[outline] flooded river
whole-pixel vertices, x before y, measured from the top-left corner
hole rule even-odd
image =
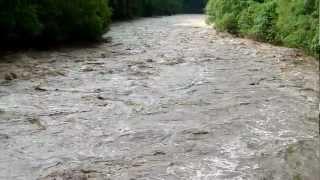
[[[28,51],[11,54],[1,57],[0,68],[0,180],[7,180],[226,180],[315,180],[319,179],[319,90],[318,62],[294,50],[230,36],[216,31],[205,24],[205,17],[201,15],[179,15],[175,16],[140,19],[128,22],[114,23],[110,32],[105,35],[109,42],[83,47],[66,47],[48,51]]]

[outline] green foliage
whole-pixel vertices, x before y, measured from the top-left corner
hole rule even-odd
[[[27,45],[66,41],[97,40],[107,30],[111,19],[111,14],[113,14],[113,19],[125,19],[143,16],[164,15],[169,15],[182,12],[184,8],[187,8],[201,11],[205,4],[206,0],[0,0],[0,42],[6,46],[8,43],[15,44],[23,44]]]
[[[113,10],[113,19],[125,19],[142,16],[163,15],[169,15],[181,12],[182,8],[182,4],[183,0],[110,0],[110,5]]]
[[[273,1],[268,2],[262,3],[255,7],[257,8],[253,15],[254,19],[253,20],[253,25],[249,33],[255,38],[262,41],[273,42],[275,42],[276,31],[275,22],[276,24],[277,15],[276,10],[277,4]]]
[[[259,3],[253,2],[252,2],[249,7],[242,10],[239,16],[238,23],[237,21],[239,28],[239,33],[242,34],[250,35],[254,36],[252,31],[251,30],[255,23],[255,20],[258,9]]]
[[[182,11],[182,5],[183,1],[181,0],[149,0],[150,5],[152,10],[153,10],[152,14],[169,15],[177,13]]]
[[[207,3],[207,0],[183,0],[183,12],[186,13],[203,13],[205,7]]]
[[[206,9],[208,16],[208,20],[211,24],[214,22],[217,29],[253,38],[262,41],[274,43],[281,43],[287,46],[305,49],[308,53],[318,56],[320,51],[319,38],[319,0],[245,0],[241,1],[235,0],[209,0]]]
[[[146,16],[161,15],[170,15],[179,13],[183,12],[184,13],[199,13],[203,12],[203,10],[206,4],[207,0],[110,0],[110,5],[112,9],[113,13],[113,19],[128,19],[136,17]]]
[[[216,26],[219,27],[220,30],[227,31],[231,33],[236,33],[238,32],[237,15],[234,13],[227,13],[225,14],[221,17],[221,19],[216,20]]]
[[[41,32],[42,26],[40,22],[36,13],[37,11],[36,7],[34,3],[30,3],[27,1],[11,0],[13,1],[0,0],[0,39],[4,40],[8,38],[13,39],[18,39],[23,37],[21,36],[27,36],[31,37],[35,36]]]
[[[319,38],[319,6],[320,0],[304,0],[306,1],[301,0],[297,1],[289,0],[281,0],[279,2],[278,13],[280,14],[279,18],[277,22],[277,26],[279,30],[278,37],[283,43],[291,47],[295,47],[302,48],[306,49],[308,52],[319,55],[320,51]]]
[[[34,42],[75,40],[73,39],[82,40],[91,40],[98,39],[101,35],[107,29],[110,22],[111,11],[108,7],[106,0],[71,0],[67,1],[63,0],[47,0],[43,1],[37,0],[0,0],[0,40],[3,42]]]
[[[113,19],[123,19],[132,18],[137,16],[141,16],[143,13],[143,8],[144,0],[110,0],[109,3],[112,9]]]
[[[226,30],[230,32],[235,33],[239,32],[239,27],[238,23],[239,19],[239,15],[242,10],[248,7],[248,2],[246,1],[230,0],[209,0],[208,5],[207,3],[206,11],[208,15],[208,18],[209,22],[215,22],[216,28],[219,30]]]

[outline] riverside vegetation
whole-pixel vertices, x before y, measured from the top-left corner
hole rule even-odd
[[[207,13],[209,16],[208,20],[210,23],[214,22],[217,29],[240,35],[271,43],[282,44],[290,47],[301,48],[307,52],[315,56],[319,56],[320,49],[319,40],[319,0],[248,0],[244,1],[230,0],[210,0],[207,5]]]
[[[202,7],[205,3],[201,1],[193,0],[108,0],[73,0],[69,1],[61,0],[48,0],[44,1],[34,0],[0,0],[0,39],[3,45],[8,45],[8,43],[16,45],[22,43],[28,46],[35,44],[39,44],[56,42],[85,41],[97,40],[107,31],[112,19],[127,19],[142,16],[165,15],[169,15],[183,12],[184,7],[190,12],[195,11],[201,11]],[[201,10],[192,10],[190,6],[194,6]]]
[[[225,31],[242,36],[249,37],[258,40],[287,46],[291,47],[304,49],[308,53],[318,57],[320,51],[319,38],[319,0],[247,0],[243,1],[233,0],[209,0],[208,4],[206,0],[89,0],[74,0],[70,1],[58,0],[48,0],[44,1],[32,0],[0,0],[0,39],[3,45],[7,46],[8,44],[21,45],[39,44],[55,42],[61,42],[97,40],[108,30],[111,20],[126,19],[142,16],[165,15],[170,15],[178,13],[188,13],[201,12],[205,5],[209,23],[214,23],[218,30]]]
[[[105,0],[74,0],[70,1],[60,0],[48,0],[44,1],[34,0],[0,0],[0,40],[6,44],[9,42],[13,44],[25,42],[24,43],[29,45],[36,41],[38,43],[61,41],[88,40],[96,40],[103,34],[110,24],[111,10]]]

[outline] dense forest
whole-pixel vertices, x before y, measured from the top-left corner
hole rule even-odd
[[[182,12],[182,0],[174,0],[176,1],[168,0],[110,0],[110,6],[112,7],[113,13],[113,19],[126,19],[141,16],[163,15],[169,15],[177,13]]]
[[[319,38],[319,0],[249,0],[245,1],[229,0],[209,0],[207,7],[207,12],[209,16],[208,21],[215,24],[217,29],[262,41],[289,46],[290,47],[301,48],[314,55],[318,56],[320,51]]]
[[[247,0],[243,1],[233,0],[196,0],[89,0],[72,0],[68,1],[62,0],[0,0],[0,36],[1,44],[28,45],[67,41],[97,40],[107,31],[111,21],[128,19],[142,16],[144,17],[158,15],[170,15],[178,13],[201,13],[206,5],[206,12],[209,16],[208,23],[214,23],[217,29],[228,32],[262,41],[285,45],[291,47],[301,48],[314,55],[318,55],[320,50],[319,39],[319,0]]]
[[[124,19],[136,17],[141,16],[164,15],[170,15],[178,13],[202,13],[206,4],[207,0],[110,0],[110,5],[113,10],[113,19]]]
[[[1,42],[22,43],[30,45],[30,44],[46,42],[50,42],[72,40],[80,40],[78,39],[87,40],[98,39],[102,33],[104,33],[110,24],[111,10],[105,0],[74,0],[70,1],[60,0],[0,0],[0,38]]]

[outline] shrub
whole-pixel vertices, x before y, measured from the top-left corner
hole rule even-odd
[[[236,15],[233,13],[226,13],[228,14],[224,14],[221,19],[220,19],[216,21],[216,25],[219,29],[220,30],[227,31],[231,33],[237,33],[238,31],[237,15]]]
[[[262,41],[271,42],[275,42],[276,30],[275,24],[276,22],[277,17],[276,8],[277,7],[275,2],[273,1],[269,1],[271,2],[261,3],[260,4],[255,6],[256,8],[253,15],[254,19],[253,20],[253,24],[252,29],[248,31],[250,35],[252,35],[257,39]]]
[[[290,0],[279,0],[278,4],[278,8],[279,18],[277,22],[278,34],[278,39],[282,41],[286,45],[293,47],[302,48],[306,50],[307,52],[315,55],[319,55],[319,40],[315,40],[319,38],[319,19],[318,21],[319,13],[319,0],[298,0],[294,1]]]

